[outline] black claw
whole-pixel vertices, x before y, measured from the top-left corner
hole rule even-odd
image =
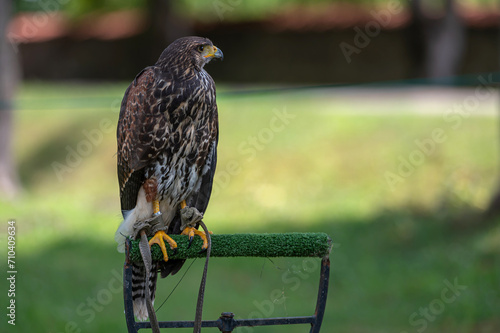
[[[177,254],[178,250],[178,248],[176,247],[172,249],[172,255],[173,255]]]
[[[194,236],[190,236],[192,237],[189,237],[189,243],[187,248],[189,249],[191,246],[194,239]]]
[[[207,250],[207,248],[203,248],[197,253],[200,254],[205,253]]]

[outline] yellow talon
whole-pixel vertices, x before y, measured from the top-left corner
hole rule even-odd
[[[206,235],[204,231],[197,230],[196,228],[191,227],[187,227],[182,231],[181,235],[188,235],[190,242],[194,236],[194,235],[198,235],[203,241],[202,250],[204,250],[208,248],[208,241]],[[212,234],[212,232],[208,232],[211,234]]]
[[[195,229],[197,228],[191,227],[186,227],[181,233],[181,235],[187,235],[189,238],[189,244],[188,249],[191,245],[191,243],[194,237],[194,235],[198,235],[203,241],[202,250],[204,250],[208,248],[208,240],[206,235],[204,231],[200,230]],[[187,205],[185,200],[180,203],[180,209],[184,209]],[[210,235],[211,234],[213,232],[209,231]]]
[[[160,247],[164,257],[164,261],[168,261],[168,257],[166,248],[165,244],[164,240],[165,241],[169,244],[171,249],[174,250],[177,248],[177,243],[169,236],[165,233],[166,232],[161,230],[157,232],[156,232],[154,236],[149,241],[150,248],[153,244],[158,244]]]

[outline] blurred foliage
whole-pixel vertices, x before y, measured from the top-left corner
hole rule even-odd
[[[289,0],[256,0],[252,1],[238,0],[216,0],[212,1],[194,0],[185,0],[181,1],[174,1],[173,3],[179,14],[189,17],[195,17],[201,21],[220,21],[224,20],[233,21],[258,20],[276,13],[299,7],[308,11],[321,13],[324,8],[333,4],[360,5],[382,7],[394,2],[394,0]],[[498,0],[458,0],[459,5],[492,8],[498,8]],[[444,1],[429,0],[428,3],[433,4]],[[400,1],[403,6],[407,6],[409,1]]]
[[[211,1],[197,0],[184,0],[180,1],[171,1],[172,7],[180,15],[202,21],[217,21],[221,20],[236,21],[261,19],[281,11],[299,6],[315,11],[321,12],[324,7],[334,3],[357,4],[375,6],[383,6],[393,1],[391,0],[288,0],[215,0]],[[94,0],[74,0],[68,1],[46,0],[15,0],[15,7],[17,12],[26,11],[45,11],[64,10],[70,17],[75,19],[90,13],[99,12],[109,12],[117,10],[140,8],[147,8],[152,2],[148,0],[108,0],[104,1]],[[494,0],[457,0],[460,5],[493,8],[498,8],[498,2]],[[407,1],[402,1],[403,5],[407,5]],[[434,0],[429,3],[436,3]]]
[[[139,8],[146,8],[148,0],[107,0],[103,1],[97,0],[72,0],[68,1],[46,0],[15,0],[15,12],[27,12],[43,11],[48,12],[61,10],[66,12],[70,18],[77,19],[85,15],[92,13],[100,13]]]

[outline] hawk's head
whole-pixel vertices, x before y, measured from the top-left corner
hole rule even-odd
[[[223,60],[223,52],[215,46],[213,44],[209,39],[201,37],[192,36],[190,37],[183,37],[176,40],[169,45],[162,53],[157,63],[159,65],[164,65],[184,67],[194,67],[200,69],[214,58]]]

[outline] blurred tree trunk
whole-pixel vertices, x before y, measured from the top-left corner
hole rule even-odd
[[[427,77],[436,79],[436,82],[452,84],[454,75],[458,72],[463,56],[466,38],[464,25],[457,13],[455,1],[451,0],[414,0],[410,2],[413,14],[414,28],[417,34],[416,38],[420,40],[415,41],[419,47],[422,54],[420,67],[421,75]]]
[[[153,49],[152,51],[159,56],[164,49],[172,42],[179,37],[188,36],[192,34],[192,28],[191,23],[188,18],[184,18],[176,16],[172,7],[173,1],[169,0],[149,0],[148,3],[149,16],[151,21],[151,31],[149,35],[151,36],[152,40],[150,44]]]
[[[500,190],[497,190],[496,194],[493,197],[490,203],[488,208],[485,213],[485,217],[488,219],[500,215]]]
[[[12,118],[13,108],[12,101],[19,79],[19,69],[13,47],[9,42],[6,35],[7,28],[12,10],[12,4],[11,0],[0,0],[0,98],[0,195],[6,197],[12,198],[18,193],[20,188],[17,173],[14,166],[12,151]]]

